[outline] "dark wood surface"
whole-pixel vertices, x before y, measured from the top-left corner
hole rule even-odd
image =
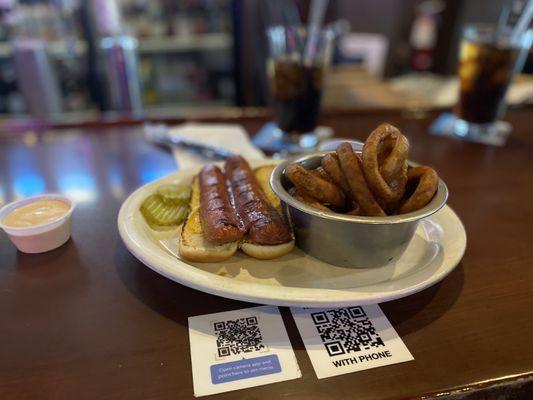
[[[4,202],[45,191],[65,193],[81,201],[73,216],[72,240],[57,250],[36,256],[18,253],[2,231],[0,235],[0,399],[192,399],[192,383],[187,326],[189,316],[243,308],[250,304],[215,297],[171,282],[144,266],[126,250],[117,233],[116,218],[120,205],[131,191],[143,184],[175,170],[176,166],[169,153],[144,142],[137,126],[66,129],[59,131],[5,133],[0,136],[0,200]],[[304,377],[300,379],[218,395],[212,398],[229,399],[289,398],[294,399],[397,399],[433,396],[459,388],[495,386],[498,380],[523,383],[533,369],[533,121],[531,109],[511,110],[508,119],[514,123],[514,133],[505,148],[495,148],[428,135],[427,127],[436,114],[415,117],[398,112],[382,113],[341,113],[324,117],[322,122],[335,128],[336,135],[364,139],[373,127],[385,120],[398,125],[412,141],[411,159],[434,166],[450,188],[449,204],[463,220],[469,238],[466,253],[460,264],[444,281],[414,296],[382,304],[382,308],[414,356],[414,361],[321,380],[317,380],[293,321],[286,309],[281,310]],[[242,122],[253,133],[265,120],[249,118]],[[521,384],[521,396],[532,388]]]

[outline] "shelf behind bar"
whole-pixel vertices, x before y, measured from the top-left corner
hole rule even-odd
[[[227,50],[231,48],[232,44],[232,38],[230,34],[224,33],[209,33],[207,34],[184,36],[165,36],[139,39],[139,52],[141,55],[150,54],[159,54],[165,52],[209,51],[210,50]],[[50,54],[57,56],[62,56],[68,53],[67,41],[57,41],[47,43]],[[12,44],[3,41],[0,45],[0,59],[12,57]],[[75,55],[80,55],[84,54],[87,48],[85,41],[77,40],[73,48]]]

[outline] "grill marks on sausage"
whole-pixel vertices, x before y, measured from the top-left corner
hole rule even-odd
[[[243,237],[245,232],[242,222],[236,212],[230,201],[226,184],[225,176],[219,168],[213,165],[208,165],[203,168],[200,173],[200,218],[206,238],[211,242],[221,244],[231,242],[239,239]]]
[[[280,216],[267,201],[263,192],[252,170],[244,158],[237,156],[227,159],[225,167],[226,177],[230,184],[230,187],[238,214],[242,220],[246,231],[251,242],[266,245],[273,245],[285,243],[293,240],[289,229]]]

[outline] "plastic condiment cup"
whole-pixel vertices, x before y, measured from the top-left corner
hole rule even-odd
[[[41,253],[49,251],[59,247],[69,240],[71,233],[71,215],[75,207],[75,203],[68,198],[59,194],[43,194],[25,198],[8,204],[0,208],[0,226],[7,234],[10,239],[19,251],[26,253]],[[27,227],[17,227],[7,226],[2,222],[6,216],[19,207],[42,200],[59,200],[64,202],[69,205],[68,211],[63,215],[51,221],[40,224]]]

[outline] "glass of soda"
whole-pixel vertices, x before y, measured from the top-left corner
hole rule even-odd
[[[503,28],[498,31],[495,25],[487,24],[474,24],[465,26],[460,48],[458,72],[460,84],[459,99],[454,109],[454,113],[457,118],[455,125],[455,133],[461,136],[479,137],[485,135],[498,134],[498,121],[502,119],[505,113],[505,96],[514,74],[522,68],[531,44],[533,32],[528,30],[517,37],[513,36],[510,28]]]
[[[270,55],[267,62],[267,69],[270,85],[270,92],[273,109],[276,133],[282,144],[286,143],[288,147],[304,150],[317,146],[318,139],[315,131],[319,115],[325,72],[331,60],[331,56],[333,36],[330,31],[320,30],[309,34],[304,27],[276,26],[267,29],[267,36],[269,41]]]

